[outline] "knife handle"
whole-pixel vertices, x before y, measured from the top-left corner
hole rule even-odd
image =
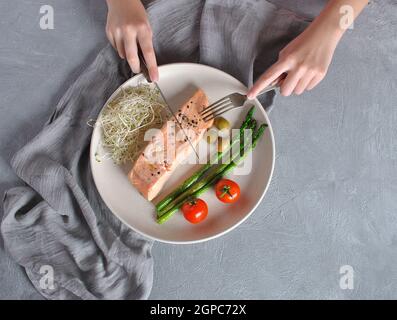
[[[145,59],[142,52],[140,48],[138,46],[138,57],[140,62],[140,66],[141,72],[145,78],[150,84],[152,81],[150,77],[148,69],[146,63]]]

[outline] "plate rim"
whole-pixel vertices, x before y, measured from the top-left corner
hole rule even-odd
[[[151,240],[157,241],[168,244],[174,244],[181,245],[201,243],[218,238],[238,227],[250,217],[262,201],[269,188],[274,172],[276,148],[272,125],[265,109],[258,99],[255,98],[255,102],[259,104],[262,108],[268,127],[270,133],[272,149],[272,163],[269,177],[265,187],[259,199],[253,207],[243,218],[233,225],[219,233],[201,239],[181,241],[169,240],[161,239],[148,234],[128,224],[123,218],[119,216],[108,202],[104,198],[99,188],[94,174],[93,165],[95,150],[96,146],[93,146],[93,137],[98,129],[95,125],[91,134],[90,145],[90,171],[96,188],[102,200],[108,208],[111,213],[127,227],[141,235]],[[162,65],[158,67],[161,69],[168,68],[174,66],[187,66],[202,67],[217,71],[234,80],[239,82],[244,88],[248,89],[241,81],[224,71],[208,65],[198,63],[186,62],[177,62]],[[142,77],[141,72],[128,79],[120,85],[117,88],[106,101],[98,114],[97,120],[99,118],[104,108],[124,85],[136,78]]]

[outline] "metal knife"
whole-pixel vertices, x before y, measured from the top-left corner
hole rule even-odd
[[[181,130],[185,136],[186,139],[189,143],[193,150],[195,154],[197,159],[199,159],[199,156],[196,150],[185,131],[181,123],[176,116],[167,101],[162,91],[157,82],[152,82],[151,78],[150,77],[147,65],[144,57],[139,47],[138,51],[138,55],[140,62],[141,73],[142,73],[147,81],[147,82],[152,83],[155,85],[161,96],[168,110],[171,114]]]

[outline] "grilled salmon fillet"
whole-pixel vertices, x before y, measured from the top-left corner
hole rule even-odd
[[[129,173],[129,179],[134,186],[146,199],[150,201],[158,195],[164,185],[178,165],[190,155],[193,151],[188,139],[195,148],[207,130],[212,126],[213,120],[206,122],[202,120],[200,113],[204,108],[208,106],[208,99],[203,91],[199,89],[194,94],[186,103],[184,103],[175,115],[182,126],[183,131],[173,118],[169,119],[160,130],[158,130],[151,136],[151,140],[146,146],[135,162],[132,169]]]

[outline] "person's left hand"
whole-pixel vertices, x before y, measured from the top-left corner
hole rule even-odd
[[[280,51],[278,61],[269,68],[255,83],[247,94],[249,99],[255,98],[259,92],[268,86],[287,74],[284,79],[280,81],[280,90],[282,95],[288,96],[294,93],[298,95],[307,90],[313,89],[325,76],[332,59],[335,49],[339,40],[339,36],[331,32],[326,28],[322,28],[322,26],[312,24],[301,34]]]

